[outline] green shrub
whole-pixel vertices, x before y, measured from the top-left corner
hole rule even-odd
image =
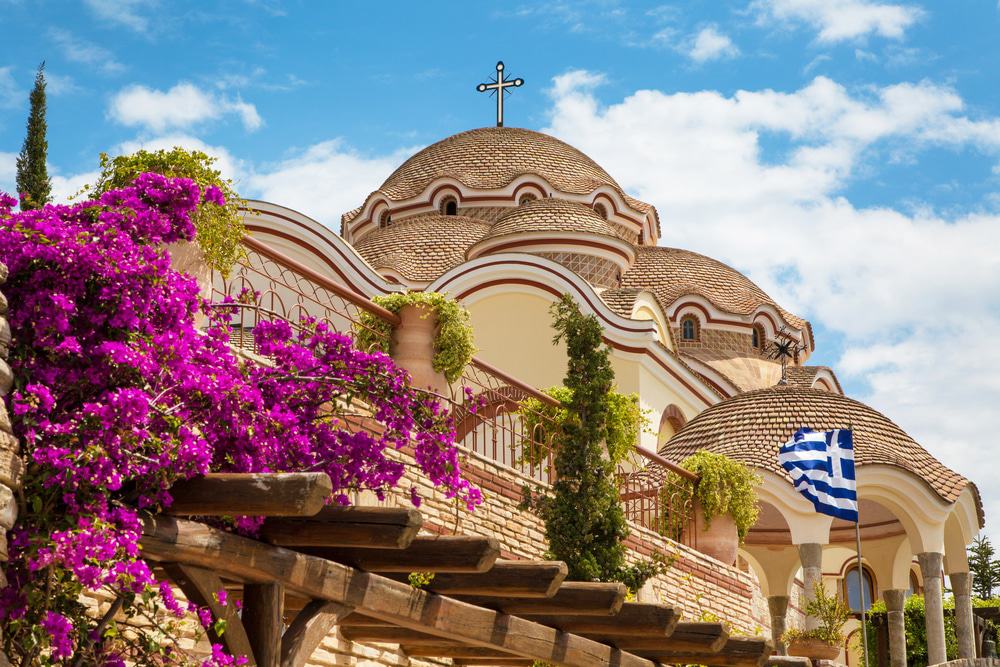
[[[660,530],[667,536],[677,540],[680,532],[690,519],[689,511],[693,508],[692,500],[697,500],[701,505],[706,526],[710,526],[712,519],[723,514],[730,516],[735,522],[741,544],[759,516],[759,510],[756,488],[761,482],[761,478],[745,465],[721,454],[705,451],[700,451],[682,461],[680,466],[699,475],[699,481],[693,485],[687,480],[676,474],[670,474],[664,489],[680,489],[671,498],[661,497],[665,525]]]
[[[806,606],[805,610],[807,615],[819,621],[819,626],[811,630],[807,630],[795,628],[786,631],[782,637],[782,642],[786,644],[798,639],[815,639],[831,645],[838,645],[844,641],[843,628],[851,614],[851,610],[835,595],[829,595],[821,582],[816,582],[813,591],[813,597]]]

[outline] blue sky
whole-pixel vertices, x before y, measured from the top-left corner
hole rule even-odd
[[[741,268],[788,307],[813,321],[820,346],[812,362],[834,366],[849,393],[885,411],[942,460],[980,482],[993,515],[1000,516],[1000,456],[983,457],[981,427],[996,420],[1000,403],[1000,355],[994,339],[1000,326],[1000,52],[1000,7],[995,0],[755,0],[658,3],[593,2],[415,3],[236,1],[214,3],[88,0],[80,3],[0,0],[5,39],[0,55],[0,189],[11,189],[34,68],[44,58],[49,76],[49,156],[57,194],[73,192],[93,174],[98,153],[178,143],[213,151],[244,193],[294,207],[333,226],[413,150],[450,134],[493,122],[493,101],[474,90],[501,57],[527,83],[507,101],[507,124],[549,131],[588,152],[630,191],[659,207],[665,243],[698,250]]]

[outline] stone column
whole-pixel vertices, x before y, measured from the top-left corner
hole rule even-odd
[[[946,662],[946,652],[942,590],[942,575],[943,553],[925,552],[917,555],[924,583],[925,617],[928,652],[928,665],[934,665]]]
[[[904,604],[907,591],[900,589],[883,590],[883,597],[887,610],[887,619],[889,639],[889,654],[891,667],[907,667],[904,609]]]
[[[959,658],[966,659],[976,659],[975,637],[971,591],[971,576],[969,572],[957,572],[949,574],[951,584],[955,600],[955,623],[959,654]]]
[[[0,563],[6,562],[8,557],[6,533],[13,526],[18,514],[15,492],[20,482],[21,466],[17,440],[13,437],[9,415],[6,409],[4,399],[12,387],[12,372],[6,361],[11,340],[11,331],[5,316],[7,312],[7,301],[0,292]],[[7,280],[7,267],[0,262],[0,285]],[[6,656],[0,650],[0,665],[8,665]],[[0,569],[0,586],[6,586],[6,579]]]
[[[770,617],[772,638],[776,653],[780,655],[786,655],[786,648],[781,639],[786,629],[786,617],[789,600],[789,596],[770,596],[767,598]]]
[[[803,609],[814,597],[814,590],[816,583],[822,582],[822,545],[818,543],[805,543],[798,545],[800,560],[803,572],[804,594]],[[805,628],[811,630],[819,627],[819,620],[806,615]]]

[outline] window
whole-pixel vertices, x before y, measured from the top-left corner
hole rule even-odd
[[[523,194],[519,199],[519,205],[524,205],[533,201],[537,200],[537,197],[533,194]]]
[[[379,222],[379,228],[385,228],[391,226],[392,220],[390,212],[387,210],[380,215]]]
[[[601,217],[606,220],[608,219],[608,212],[607,208],[602,204],[598,203],[594,205],[595,212]]]
[[[752,348],[759,350],[763,348],[765,340],[765,332],[763,326],[759,324],[754,324],[752,330]]]
[[[694,341],[698,340],[698,320],[693,316],[688,315],[681,320],[681,338],[685,341]]]
[[[868,568],[862,567],[861,572],[861,581],[859,582],[857,566],[853,566],[847,573],[844,579],[847,602],[850,609],[854,611],[868,611],[871,607],[874,596],[874,589],[873,578]]]
[[[921,594],[919,580],[915,572],[911,568],[909,575],[909,589],[907,593],[906,597],[916,594]]]
[[[453,197],[446,197],[442,202],[440,209],[441,213],[446,216],[453,216],[457,215],[457,200]]]

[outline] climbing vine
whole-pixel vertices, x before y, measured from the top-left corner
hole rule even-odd
[[[443,374],[450,384],[460,378],[476,351],[469,313],[463,306],[443,294],[434,292],[408,292],[377,296],[372,300],[395,314],[406,306],[425,306],[437,319],[437,330],[435,335],[433,365],[434,370]],[[385,349],[386,341],[391,340],[391,325],[372,313],[364,312],[354,332],[360,348],[371,350],[377,349],[388,354],[392,350]]]
[[[564,295],[552,308],[556,333],[554,343],[565,341],[568,355],[565,386],[568,391],[567,416],[563,421],[559,447],[555,452],[556,479],[549,494],[534,495],[526,488],[525,506],[533,507],[545,522],[550,557],[567,562],[570,581],[619,581],[635,592],[649,578],[661,572],[665,565],[662,557],[635,565],[626,565],[626,551],[623,541],[628,536],[628,528],[614,481],[614,467],[605,450],[609,437],[610,395],[614,382],[609,350],[603,343],[601,326],[595,317],[583,315],[571,297]]]
[[[762,482],[761,478],[746,466],[721,454],[705,451],[700,451],[682,461],[680,466],[699,475],[699,481],[694,484],[674,473],[669,474],[663,493],[672,492],[669,498],[665,496],[661,498],[664,520],[661,532],[672,539],[679,539],[680,533],[689,522],[694,500],[699,502],[707,527],[711,524],[712,519],[721,515],[729,515],[736,525],[740,544],[744,540],[749,530],[757,521],[759,510],[756,488]]]

